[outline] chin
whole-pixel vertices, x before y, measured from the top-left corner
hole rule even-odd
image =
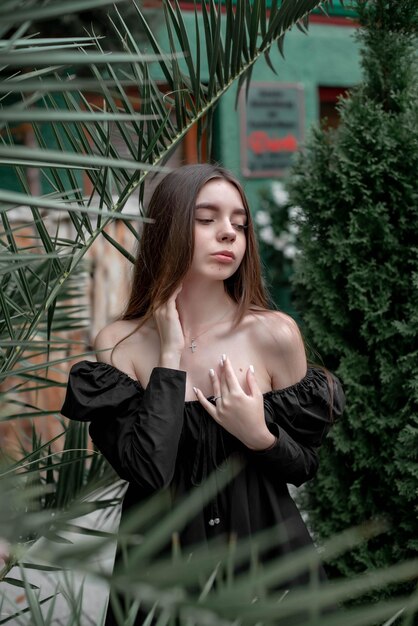
[[[225,279],[226,279],[234,275],[239,267],[234,267],[228,266],[221,265],[214,267],[208,274],[209,276],[209,274],[213,277],[221,276]]]
[[[198,276],[200,280],[203,280],[209,282],[224,282],[230,278],[237,270],[232,271],[220,270],[216,269],[208,272],[201,272],[197,275],[194,276]]]

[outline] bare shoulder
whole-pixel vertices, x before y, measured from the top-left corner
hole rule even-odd
[[[118,320],[111,323],[105,327],[98,333],[94,342],[94,347],[98,361],[115,365],[115,357],[118,361],[122,355],[124,362],[132,347],[132,344],[138,341],[138,332],[139,320]]]
[[[280,311],[252,311],[253,320],[252,328],[253,340],[258,350],[262,351],[265,365],[271,377],[273,388],[281,388],[295,384],[305,376],[307,367],[306,352],[302,336],[297,323],[292,317]]]
[[[273,339],[278,342],[281,350],[292,349],[296,345],[303,342],[299,328],[295,320],[290,316],[280,311],[270,310],[255,310],[250,313],[253,320],[252,331],[263,348],[271,344]]]

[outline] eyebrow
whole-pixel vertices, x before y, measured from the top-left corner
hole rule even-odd
[[[220,210],[218,206],[214,204],[203,202],[205,203],[200,203],[195,206],[195,210],[202,209],[209,209],[214,211],[218,211]],[[234,214],[238,214],[242,215],[247,216],[247,211],[243,208],[236,208],[231,212]]]

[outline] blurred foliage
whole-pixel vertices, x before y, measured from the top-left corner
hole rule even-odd
[[[297,622],[301,626],[358,626],[391,625],[396,615],[400,626],[410,626],[418,608],[418,597],[408,595],[385,602],[346,609],[340,604],[349,599],[362,597],[368,592],[386,587],[394,582],[411,580],[418,574],[418,559],[364,573],[350,580],[318,584],[317,565],[345,554],[388,532],[385,522],[363,524],[333,537],[323,544],[320,551],[311,545],[286,556],[265,561],[262,555],[281,543],[281,528],[276,527],[239,541],[233,536],[227,541],[217,538],[206,545],[182,547],[177,539],[181,529],[203,504],[240,471],[240,465],[228,463],[217,474],[210,476],[206,483],[189,494],[175,509],[171,509],[169,494],[161,492],[132,509],[124,516],[118,535],[121,557],[112,575],[101,566],[100,558],[104,550],[114,543],[115,535],[104,528],[103,519],[89,520],[87,514],[102,506],[104,512],[115,505],[116,494],[102,489],[64,508],[52,508],[43,514],[32,504],[43,491],[27,485],[23,488],[25,472],[20,476],[14,474],[0,480],[0,498],[9,502],[17,514],[12,521],[20,533],[30,528],[32,533],[46,536],[43,540],[15,539],[8,530],[10,558],[0,577],[1,624],[52,626],[55,620],[54,607],[61,602],[60,624],[83,626],[90,620],[83,610],[84,577],[91,582],[93,578],[111,586],[111,601],[118,626],[129,626],[140,614],[143,624],[190,626],[253,626],[257,624],[283,626]],[[309,585],[286,591],[286,581],[307,569],[313,572]],[[18,606],[7,592],[11,585],[21,589],[25,601]],[[48,591],[39,586],[39,572],[48,583]],[[99,612],[97,626],[104,624]],[[70,573],[78,571],[78,582]],[[62,609],[63,601],[68,606],[67,612]]]
[[[268,290],[275,306],[297,319],[298,315],[293,306],[292,300],[291,283],[294,260],[298,252],[297,245],[297,234],[299,229],[297,222],[300,210],[290,204],[288,194],[285,190],[283,183],[276,181],[268,188],[264,188],[260,190],[259,208],[254,216],[256,231],[258,236],[259,248],[263,264],[264,276]]]

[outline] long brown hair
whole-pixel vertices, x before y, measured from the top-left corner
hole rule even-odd
[[[249,308],[254,306],[266,309],[269,305],[268,298],[262,279],[260,258],[249,207],[245,194],[241,185],[231,172],[217,165],[210,164],[185,165],[171,172],[163,178],[156,188],[150,201],[146,217],[153,221],[144,223],[139,250],[135,264],[131,292],[126,309],[121,319],[127,320],[141,318],[142,323],[151,317],[155,309],[166,302],[180,283],[191,266],[194,250],[194,217],[196,198],[204,185],[214,179],[224,179],[235,187],[240,195],[247,214],[246,249],[242,262],[236,272],[224,282],[225,290],[238,305],[236,323],[240,321]]]

